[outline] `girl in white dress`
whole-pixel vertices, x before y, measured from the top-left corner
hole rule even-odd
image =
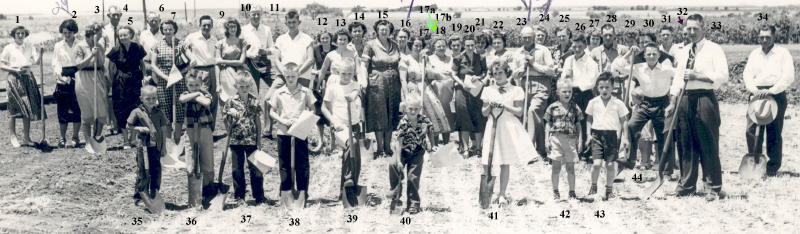
[[[523,113],[524,90],[520,87],[511,85],[509,78],[511,71],[507,63],[501,60],[491,64],[489,71],[496,83],[483,89],[481,96],[483,102],[482,113],[488,117],[484,134],[482,154],[482,162],[485,174],[488,169],[488,162],[489,150],[493,150],[492,155],[492,171],[500,171],[500,190],[496,201],[502,205],[508,204],[509,200],[505,194],[509,179],[509,164],[524,164],[538,157],[534,147],[519,119]],[[496,122],[491,116],[492,111],[498,111],[503,110]],[[496,131],[492,131],[495,124],[497,124]]]

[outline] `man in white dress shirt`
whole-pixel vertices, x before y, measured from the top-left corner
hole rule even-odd
[[[257,87],[260,87],[260,80],[263,80],[268,86],[272,84],[272,77],[270,76],[271,64],[267,57],[271,54],[270,48],[274,46],[272,29],[268,26],[261,23],[261,17],[264,12],[262,6],[256,6],[253,10],[249,12],[250,16],[250,23],[242,26],[242,32],[241,36],[247,43],[250,47],[246,52],[246,59],[245,63],[256,83]]]
[[[666,52],[674,58],[678,50],[683,49],[683,43],[673,43],[675,39],[674,34],[675,31],[674,28],[668,25],[664,25],[659,31],[660,44],[659,47],[660,50]],[[673,61],[673,67],[677,64]]]
[[[582,112],[585,112],[589,102],[594,96],[593,90],[598,76],[600,72],[598,64],[587,54],[585,49],[587,42],[586,37],[582,35],[576,35],[572,40],[572,52],[574,53],[565,60],[561,79],[570,78],[573,80],[573,90],[572,101],[578,105]],[[586,119],[581,121],[581,128],[586,130]],[[586,139],[586,131],[580,131],[582,139]]]
[[[758,37],[761,47],[753,50],[748,57],[743,76],[746,89],[751,93],[754,99],[765,98],[769,96],[773,97],[778,105],[778,111],[775,119],[766,126],[767,154],[769,158],[767,165],[767,176],[776,176],[782,160],[782,132],[785,112],[787,108],[786,90],[794,81],[795,73],[793,57],[786,48],[774,44],[775,27],[763,25],[760,30]],[[755,134],[759,126],[749,119],[746,134],[749,153],[762,153],[763,133],[761,139],[756,139]]]
[[[186,52],[191,61],[190,64],[193,70],[203,71],[205,75],[202,79],[208,91],[212,96],[212,100],[210,110],[212,115],[216,120],[217,109],[219,101],[219,95],[217,74],[215,51],[217,40],[211,33],[213,28],[213,20],[209,15],[204,15],[199,18],[200,31],[194,32],[186,36],[185,40]],[[215,120],[211,125],[212,132],[215,128]]]
[[[676,104],[677,96],[666,109],[667,115],[675,109],[677,117],[675,129],[675,134],[681,166],[681,178],[675,192],[669,195],[682,196],[689,196],[695,192],[699,170],[702,168],[705,188],[709,190],[706,196],[707,200],[721,199],[726,196],[722,189],[722,175],[719,154],[719,136],[720,116],[719,107],[714,91],[726,83],[729,77],[728,65],[726,56],[721,46],[705,38],[704,24],[703,17],[697,13],[688,17],[685,24],[685,29],[690,40],[686,47],[677,54],[678,63],[676,76],[672,83],[671,94],[676,97],[684,86],[682,102]]]
[[[163,38],[163,36],[160,32],[160,26],[161,22],[160,15],[153,11],[148,12],[148,19],[147,26],[139,35],[139,41],[142,46],[147,53],[147,55],[144,59],[144,64],[147,70],[145,72],[145,76],[150,75],[151,64],[153,49]]]

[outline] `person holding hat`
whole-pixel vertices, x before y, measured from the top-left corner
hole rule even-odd
[[[760,125],[766,125],[767,154],[769,158],[767,165],[767,176],[775,176],[781,165],[782,157],[782,134],[784,117],[787,106],[786,89],[793,83],[795,74],[793,57],[786,48],[774,44],[775,28],[765,25],[760,28],[758,37],[761,47],[753,50],[748,57],[743,76],[746,89],[751,93],[751,103],[748,114],[746,135],[749,153],[760,153],[762,149],[763,137],[756,139],[756,131]],[[769,103],[769,108],[763,108],[753,109],[754,106],[761,106]]]
[[[11,134],[12,146],[19,147],[20,145],[33,146],[33,142],[30,138],[30,120],[42,120],[43,114],[40,101],[41,95],[34,76],[30,68],[33,65],[41,62],[38,51],[29,43],[24,43],[25,38],[31,33],[24,26],[17,26],[11,30],[10,35],[14,38],[14,42],[10,43],[4,47],[0,56],[0,70],[8,72],[7,85],[9,120],[9,131]],[[23,121],[23,140],[22,144],[17,140],[16,129],[16,121],[20,117]]]

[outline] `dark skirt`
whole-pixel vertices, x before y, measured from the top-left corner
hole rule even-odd
[[[384,78],[379,75],[372,75],[369,79],[369,83],[366,90],[365,107],[365,112],[366,132],[387,131],[393,131],[399,123],[400,117],[399,106],[401,99],[400,91],[401,91],[399,76],[395,76]]]
[[[8,110],[11,118],[21,118],[33,120],[40,120],[47,114],[43,113],[41,102],[42,97],[35,81],[35,78],[31,72],[25,72],[23,73],[11,73],[7,79]]]
[[[53,96],[56,100],[57,104],[57,110],[58,122],[61,124],[81,122],[81,114],[75,91],[75,83],[74,79],[70,79],[69,83],[65,84],[57,84]]]
[[[112,98],[115,118],[117,119],[116,123],[118,128],[122,129],[126,127],[126,120],[132,111],[138,106],[141,86],[142,88],[143,73],[139,71],[131,73],[126,73],[117,69],[112,82]]]
[[[454,124],[454,131],[475,132],[481,132],[485,130],[486,117],[483,116],[481,110],[483,102],[480,98],[471,95],[468,90],[464,90],[461,86],[455,87],[454,98],[455,103]]]

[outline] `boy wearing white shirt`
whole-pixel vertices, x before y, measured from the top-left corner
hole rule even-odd
[[[787,108],[786,89],[794,83],[795,70],[792,56],[786,48],[774,44],[775,28],[767,25],[761,27],[758,38],[761,46],[750,53],[744,71],[743,76],[746,89],[751,93],[754,99],[760,99],[770,96],[774,98],[778,106],[778,112],[775,119],[766,126],[767,153],[769,157],[767,164],[767,176],[776,176],[782,160],[782,133],[784,117]],[[756,139],[755,134],[759,126],[748,119],[746,135],[749,153],[757,153],[762,152],[763,139]]]
[[[612,75],[608,72],[604,72],[597,78],[597,88],[600,96],[593,98],[588,105],[586,111],[589,138],[586,141],[586,145],[590,145],[592,154],[592,163],[591,186],[589,195],[593,195],[597,193],[597,182],[602,164],[605,162],[606,174],[606,187],[604,199],[608,199],[613,197],[612,187],[614,178],[616,176],[614,163],[616,159],[618,150],[620,145],[618,141],[624,136],[624,127],[626,119],[629,112],[626,105],[619,99],[611,95],[612,79]],[[622,146],[626,144],[624,138]]]
[[[573,38],[572,48],[573,55],[569,56],[565,61],[562,74],[561,79],[571,78],[573,81],[573,96],[572,101],[578,105],[581,111],[585,111],[589,101],[594,97],[593,90],[596,80],[599,74],[597,63],[587,54],[585,53],[586,39],[583,35],[579,35]],[[586,129],[586,122],[584,118],[581,122],[582,129]],[[582,139],[586,139],[586,134],[585,130],[580,132]]]

